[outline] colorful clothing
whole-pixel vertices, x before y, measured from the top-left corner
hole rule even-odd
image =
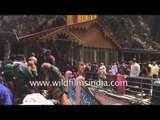
[[[111,69],[113,75],[116,75],[118,71],[117,65],[113,65]]]
[[[37,69],[36,65],[35,65],[34,61],[29,61],[28,64],[29,67],[31,67],[31,71],[33,76],[35,77],[38,76]]]
[[[149,75],[148,76],[152,78],[153,76],[153,66],[154,65],[150,64],[148,66],[150,70],[149,71]]]
[[[13,98],[11,91],[6,87],[0,83],[0,105],[12,105],[12,96]]]
[[[80,64],[78,67],[78,75],[82,75],[84,73],[85,69],[85,65]]]
[[[64,77],[57,67],[53,65],[51,65],[48,72],[45,74],[45,81],[50,81],[50,85],[45,87],[47,88],[46,89],[50,92],[52,91],[54,86],[52,85],[52,81],[60,81],[60,83],[63,83],[64,79]]]

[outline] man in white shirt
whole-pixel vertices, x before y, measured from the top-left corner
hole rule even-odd
[[[158,77],[159,69],[159,68],[156,62],[153,62],[153,78],[157,78]]]
[[[133,77],[138,77],[140,73],[140,65],[137,63],[135,58],[134,57],[133,62],[131,66],[130,76]]]

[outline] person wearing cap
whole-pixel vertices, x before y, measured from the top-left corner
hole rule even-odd
[[[13,68],[13,65],[9,63],[7,65],[6,63],[4,70],[11,70],[12,72]]]
[[[133,77],[138,77],[140,73],[140,65],[137,63],[135,57],[133,60],[132,66],[131,64],[130,76]]]

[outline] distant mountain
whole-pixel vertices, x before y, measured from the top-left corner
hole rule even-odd
[[[158,15],[151,16],[147,15],[113,15],[115,16],[107,15],[102,15],[104,16],[99,16],[100,21],[106,26],[112,34],[113,36],[123,47],[128,48],[135,48],[152,49],[160,49],[160,16]]]
[[[2,16],[1,14],[0,19],[0,31],[3,31],[16,32],[18,36],[28,35],[29,34],[41,31],[55,27],[63,25],[67,24],[66,23],[66,16],[64,15],[14,15]]]
[[[129,48],[134,48],[153,49],[160,49],[160,16],[158,15],[151,15],[153,16],[145,15],[99,15],[99,19],[103,24],[111,33],[116,40],[124,47]],[[18,36],[22,36],[37,32],[51,28],[63,25],[67,24],[66,23],[66,15],[8,15],[2,16],[1,14],[0,19],[0,31],[16,32]]]

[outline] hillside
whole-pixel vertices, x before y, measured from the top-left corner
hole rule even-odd
[[[160,49],[160,40],[159,42],[160,36],[160,16],[158,15],[154,15],[150,16],[144,15],[117,15],[111,16],[113,15],[99,15],[99,19],[104,25],[110,31],[113,36],[123,47],[129,48],[133,48],[154,49]],[[16,32],[18,36],[21,36],[26,35],[44,30],[66,24],[66,15],[12,15],[2,16],[1,14],[0,19],[0,31],[3,31]]]

